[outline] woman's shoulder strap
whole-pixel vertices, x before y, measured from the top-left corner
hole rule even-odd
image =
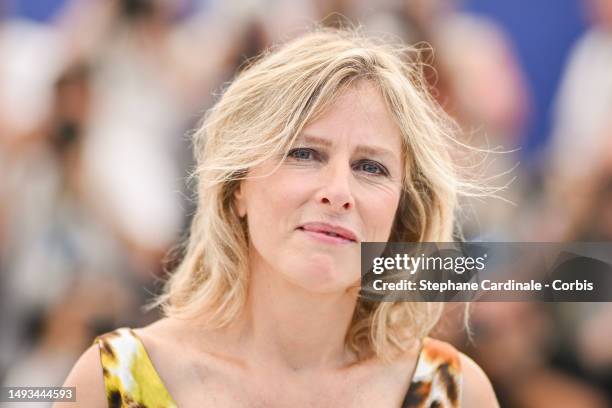
[[[459,352],[451,345],[445,342],[425,337],[410,386],[401,408],[416,407],[459,407],[461,399],[461,365]]]
[[[176,406],[154,367],[139,337],[130,328],[122,328],[97,337],[95,342],[99,344],[101,362],[107,399],[110,407],[130,407],[135,406],[148,407],[152,406],[159,407],[176,407]]]

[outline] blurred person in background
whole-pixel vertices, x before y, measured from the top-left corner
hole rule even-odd
[[[183,224],[182,197],[182,151],[185,147],[181,135],[188,122],[187,117],[190,113],[182,92],[191,85],[183,83],[184,78],[173,47],[174,3],[159,1],[123,0],[111,2],[95,2],[67,11],[63,21],[67,27],[82,27],[86,21],[97,21],[96,30],[86,35],[85,41],[77,37],[69,48],[91,63],[92,110],[83,141],[83,176],[87,181],[87,194],[106,222],[112,226],[126,247],[133,270],[145,282],[160,272],[160,261],[163,255],[176,240]]]
[[[578,304],[552,304],[558,326],[564,329],[563,335],[558,338],[556,344],[556,352],[553,359],[557,366],[577,376],[587,380],[607,393],[609,401],[612,401],[612,348],[609,343],[612,318],[612,310],[609,303],[582,303]],[[575,208],[568,233],[564,238],[568,241],[585,242],[612,242],[612,132],[609,137],[601,141],[601,149],[594,154],[591,162],[592,172],[590,178],[575,188],[574,193],[581,196],[580,207]]]
[[[583,209],[591,204],[589,194],[584,194],[583,189],[599,189],[592,184],[597,176],[598,168],[604,157],[612,155],[609,142],[612,137],[612,50],[612,0],[584,0],[584,4],[591,27],[575,44],[570,54],[556,101],[555,122],[548,155],[549,167],[547,178],[547,188],[549,192],[547,207],[555,210],[552,217],[546,217],[547,224],[557,226],[552,230],[557,236],[550,239],[564,238],[575,232],[577,219],[583,216]]]
[[[572,348],[586,320],[583,313],[586,309],[597,310],[601,304],[517,302],[513,303],[487,302],[473,305],[470,320],[473,340],[460,342],[467,345],[466,349],[490,376],[502,406],[528,408],[554,407],[575,408],[604,408],[610,406],[610,395],[604,378],[598,378],[575,365],[575,352]],[[606,330],[605,326],[599,326],[599,332]],[[503,352],[504,358],[497,357]]]
[[[38,177],[31,177],[29,192],[32,200],[22,200],[19,206],[40,205],[41,199],[52,183],[45,175],[48,171],[47,161],[38,145],[31,142],[39,137],[38,131],[44,121],[48,118],[53,96],[53,84],[63,68],[65,61],[62,39],[57,30],[47,25],[23,19],[10,18],[4,14],[8,8],[8,4],[0,1],[0,172],[2,179],[0,186],[0,213],[4,213],[0,222],[0,260],[6,245],[1,245],[9,239],[8,235],[11,207],[10,203],[16,190],[23,190],[20,184],[23,180],[28,178],[27,173],[37,172]],[[13,230],[13,234],[25,235],[44,220],[44,213],[36,217],[36,212],[32,211],[32,219],[21,221],[29,223]]]
[[[10,364],[29,353],[29,347],[37,341],[36,332],[31,330],[47,311],[65,292],[76,278],[101,277],[129,286],[130,278],[127,258],[112,229],[102,221],[84,193],[86,187],[82,170],[82,142],[90,114],[91,102],[90,71],[87,65],[76,63],[66,69],[56,82],[50,115],[27,142],[23,141],[20,150],[36,152],[35,156],[21,154],[15,157],[25,161],[19,164],[27,171],[15,180],[6,201],[10,216],[6,239],[2,248],[6,254],[4,262],[7,273],[4,277],[5,287],[2,334],[3,338],[2,351],[10,354]],[[36,185],[44,181],[45,190],[37,191]]]
[[[3,386],[60,386],[77,357],[87,348],[93,337],[109,330],[116,325],[134,321],[134,312],[137,307],[127,288],[120,285],[118,281],[92,276],[75,276],[70,278],[63,292],[41,312],[37,320],[30,325],[30,334],[35,340],[31,348],[20,356],[9,369],[2,383]],[[40,403],[31,403],[30,406],[40,406]],[[109,303],[108,298],[114,299]]]
[[[0,381],[9,364],[14,361],[16,348],[22,343],[22,330],[27,320],[22,307],[12,303],[19,299],[18,293],[14,293],[13,280],[15,273],[12,269],[17,258],[17,253],[36,236],[41,226],[46,224],[51,208],[50,202],[58,183],[56,167],[48,151],[48,147],[39,131],[44,121],[49,117],[53,96],[53,83],[60,73],[64,62],[63,50],[60,36],[52,27],[22,19],[8,18],[8,3],[0,1],[0,310]]]
[[[549,231],[548,239],[574,241],[612,241],[612,86],[612,0],[585,0],[583,2],[590,27],[572,48],[556,99],[555,120],[548,155],[548,171],[545,175],[547,191],[546,210],[542,212],[542,229]],[[612,319],[612,310],[608,304],[596,303],[556,304],[551,307],[555,324],[564,329],[553,346],[553,364],[568,374],[594,385],[607,394],[607,405],[612,402],[612,361],[610,357],[609,330]]]
[[[176,237],[183,215],[177,199],[182,182],[178,171],[180,128],[177,124],[188,120],[189,110],[175,114],[185,106],[168,96],[173,85],[188,94],[189,103],[200,103],[197,97],[209,91],[188,81],[193,77],[194,64],[184,64],[185,70],[171,70],[182,65],[163,53],[175,55],[178,41],[170,41],[168,11],[161,5],[147,1],[87,2],[66,2],[68,9],[58,17],[59,23],[39,23],[13,18],[0,20],[0,216],[0,288],[2,312],[0,321],[0,377],[38,342],[38,330],[32,330],[76,277],[104,276],[131,291],[140,305],[148,295],[143,289],[161,269],[159,258]],[[126,322],[142,322],[145,318],[135,307]],[[135,224],[152,229],[144,234],[129,234]],[[131,207],[144,193],[148,198],[137,211]],[[122,218],[122,205],[127,205],[133,212]],[[142,179],[143,172],[156,172],[154,179]],[[187,61],[183,50],[180,61]]]
[[[526,84],[509,39],[496,22],[483,16],[459,10],[460,0],[408,0],[403,1],[386,1],[386,7],[367,7],[362,4],[363,13],[372,12],[363,19],[371,31],[386,32],[399,36],[409,44],[427,43],[431,48],[422,49],[431,68],[427,72],[427,78],[435,91],[436,98],[444,108],[466,128],[478,128],[478,137],[491,139],[490,144],[506,140],[510,146],[517,146],[524,123],[528,102]]]

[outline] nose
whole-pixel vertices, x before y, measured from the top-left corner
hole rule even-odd
[[[353,193],[351,187],[351,170],[348,165],[335,164],[329,163],[326,167],[322,180],[322,186],[317,193],[317,202],[336,212],[345,212],[352,209],[355,205]]]

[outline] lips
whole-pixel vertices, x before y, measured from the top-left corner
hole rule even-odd
[[[297,229],[314,234],[318,234],[346,242],[357,242],[358,240],[357,236],[355,233],[348,229],[340,226],[323,223],[306,223]]]

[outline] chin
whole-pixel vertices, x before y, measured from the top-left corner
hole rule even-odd
[[[329,257],[318,256],[314,259],[302,261],[301,265],[293,270],[293,275],[292,280],[305,289],[317,293],[327,293],[344,291],[358,279],[358,277],[349,276],[350,273],[345,264],[341,266],[333,259],[329,259]]]

